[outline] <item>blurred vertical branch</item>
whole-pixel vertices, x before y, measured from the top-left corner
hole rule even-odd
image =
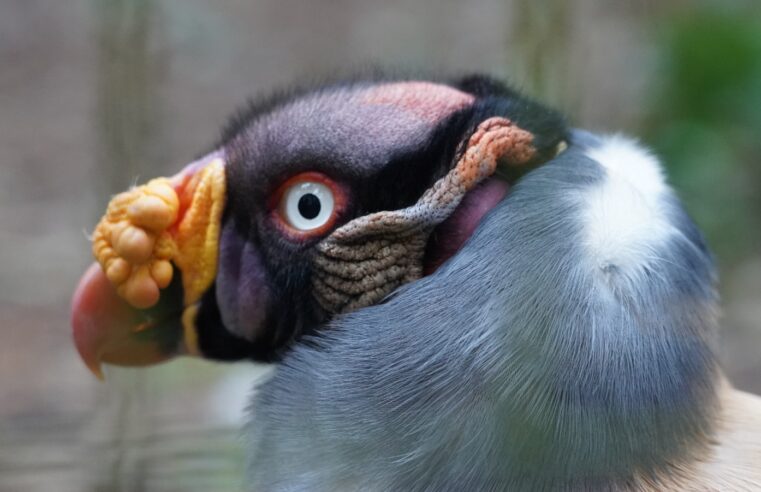
[[[166,64],[166,55],[157,48],[159,39],[161,18],[159,7],[154,0],[109,0],[94,2],[96,14],[98,46],[97,69],[97,110],[98,172],[102,185],[101,196],[108,196],[119,190],[143,173],[150,162],[155,162],[161,158],[161,106],[158,91]]]
[[[512,37],[510,41],[511,49],[506,52],[518,54],[519,64],[508,63],[522,68],[523,81],[531,94],[556,105],[570,101],[570,80],[566,75],[568,60],[568,41],[570,26],[571,3],[560,0],[549,0],[541,3],[531,0],[514,0],[513,5],[513,20]]]
[[[94,2],[98,50],[97,63],[97,85],[96,126],[98,167],[93,178],[101,202],[104,206],[109,196],[124,189],[135,180],[146,175],[151,163],[157,162],[162,158],[161,103],[158,90],[166,64],[166,55],[159,50],[162,17],[159,6],[154,0],[110,0]],[[146,387],[143,372],[110,372],[111,388],[106,388],[100,393],[97,420],[108,435],[102,437],[113,442],[115,451],[103,466],[104,472],[95,486],[96,490],[141,490],[145,488],[143,468],[145,464],[132,444],[140,433],[150,433],[152,425]]]

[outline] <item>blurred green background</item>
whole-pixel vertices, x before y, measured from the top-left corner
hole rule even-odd
[[[266,376],[266,368],[248,365],[213,365],[191,360],[141,371],[111,369],[108,384],[97,383],[81,365],[69,340],[68,301],[79,275],[90,261],[87,235],[111,196],[135,181],[174,172],[213,142],[227,115],[248,96],[288,83],[371,64],[448,72],[481,71],[504,77],[521,89],[564,110],[575,125],[607,132],[624,131],[638,136],[664,158],[670,178],[717,255],[724,304],[722,343],[725,368],[737,386],[761,394],[761,3],[752,0],[704,2],[649,0],[622,2],[545,0],[415,0],[295,2],[280,0],[6,0],[0,3],[0,370],[0,490],[38,491],[240,490],[243,464],[238,430],[253,379]]]

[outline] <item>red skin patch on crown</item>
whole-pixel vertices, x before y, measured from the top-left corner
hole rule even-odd
[[[367,104],[388,105],[393,106],[413,114],[417,117],[430,123],[435,123],[457,111],[470,106],[474,100],[473,96],[445,85],[419,81],[403,82],[382,84],[367,90],[362,101]]]

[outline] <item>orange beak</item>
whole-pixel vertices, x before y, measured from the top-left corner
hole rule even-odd
[[[85,364],[98,378],[103,379],[101,363],[125,366],[141,366],[159,363],[181,354],[198,355],[195,319],[199,301],[216,277],[220,227],[225,195],[224,162],[220,152],[215,152],[185,167],[181,172],[170,178],[159,178],[115,196],[93,234],[93,251],[97,262],[89,267],[81,279],[73,297],[71,319],[74,342]]]

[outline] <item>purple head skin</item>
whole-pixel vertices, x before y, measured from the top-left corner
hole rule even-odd
[[[286,167],[285,171],[292,173],[297,171],[296,166],[307,172],[317,166],[342,166],[341,172],[353,175],[371,173],[400,155],[411,153],[426,145],[439,124],[453,113],[465,109],[473,103],[473,96],[447,86],[425,82],[403,82],[377,85],[367,84],[313,94],[286,104],[275,112],[260,117],[232,139],[229,144],[234,160],[241,159],[242,172],[277,179],[271,170],[272,165]],[[269,167],[266,173],[260,171],[263,166]]]
[[[220,240],[220,260],[216,286],[216,298],[223,323],[229,332],[241,338],[250,340],[253,334],[263,323],[270,294],[266,281],[266,273],[260,254],[252,244],[246,241],[234,231],[232,225],[228,223],[223,229]]]

